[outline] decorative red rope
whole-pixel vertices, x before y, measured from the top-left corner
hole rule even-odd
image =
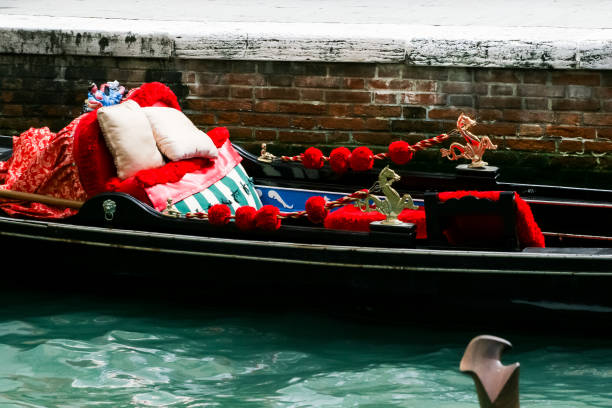
[[[341,207],[349,203],[355,202],[357,200],[366,198],[369,192],[366,188],[362,190],[359,190],[348,195],[332,201],[326,202],[325,208],[330,209]],[[279,213],[278,218],[283,219],[292,218],[296,219],[302,217],[307,216],[307,211],[296,211],[294,212]],[[202,219],[207,220],[208,216],[207,212],[188,212],[183,214],[184,218],[197,219]],[[235,215],[231,215],[229,219],[235,219]]]
[[[412,145],[407,145],[407,149],[412,152],[416,152],[421,151],[440,143],[449,138],[449,134],[444,133],[434,137],[424,140],[418,142]],[[303,154],[294,156],[287,156],[283,155],[278,157],[280,160],[284,161],[303,162]],[[376,160],[388,159],[390,153],[384,152],[373,155],[375,156],[372,157]],[[331,158],[327,156],[322,156],[322,160],[327,163]],[[453,134],[458,131],[454,130],[449,133]]]

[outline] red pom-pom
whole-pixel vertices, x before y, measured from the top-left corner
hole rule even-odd
[[[411,160],[413,156],[413,152],[410,148],[410,146],[407,142],[403,141],[394,141],[389,146],[389,155],[391,159],[395,164],[402,165],[407,163]]]
[[[256,227],[264,230],[273,231],[279,229],[281,225],[281,220],[278,216],[280,212],[278,208],[272,205],[265,205],[260,209],[259,209],[255,215],[255,221]]]
[[[237,209],[235,213],[235,225],[241,230],[251,230],[255,228],[255,216],[257,211],[254,207],[248,206],[242,206]]]
[[[231,210],[227,205],[223,204],[215,204],[209,208],[208,213],[208,220],[211,224],[216,225],[224,225],[228,223],[231,217]]]
[[[355,171],[364,171],[368,170],[372,168],[374,163],[374,154],[368,147],[362,146],[354,149],[349,159],[350,164],[351,168]]]
[[[329,160],[330,166],[334,172],[338,173],[342,173],[346,172],[349,168],[349,160],[351,153],[349,149],[345,147],[339,147],[332,150]]]
[[[328,213],[328,209],[326,207],[326,201],[323,197],[319,196],[313,196],[308,199],[305,204],[305,211],[306,209],[308,219],[312,222],[316,224],[322,223],[325,219]]]
[[[323,153],[318,148],[310,147],[303,153],[302,158],[302,162],[304,167],[312,169],[318,169],[324,166]]]

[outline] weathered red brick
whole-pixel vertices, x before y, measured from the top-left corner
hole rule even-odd
[[[434,108],[429,110],[428,115],[428,119],[445,119],[456,120],[462,112],[463,113],[472,118],[475,118],[475,111],[472,109],[447,108],[446,108]]]
[[[315,118],[311,117],[297,116],[298,117],[293,117],[291,120],[291,127],[293,128],[302,129],[306,129],[308,130],[317,128],[319,123]]]
[[[278,103],[278,111],[284,113],[306,114],[313,115],[319,115],[327,113],[329,107],[325,104],[303,103],[283,102]]]
[[[600,109],[600,101],[595,99],[554,99],[551,101],[553,110],[581,111],[596,111]]]
[[[189,81],[194,83],[198,83],[202,85],[206,84],[208,85],[212,85],[227,84],[223,81],[224,75],[220,73],[197,72],[199,73],[194,73],[195,79],[194,81]]]
[[[337,63],[329,65],[329,73],[331,76],[352,77],[374,77],[376,70],[376,64],[352,63]]]
[[[597,140],[597,141],[589,140],[584,142],[585,150],[587,151],[599,153],[612,153],[612,141]]]
[[[353,133],[353,139],[357,142],[362,144],[373,145],[381,145],[385,146],[391,143],[394,137],[391,133],[373,132],[363,133],[359,133],[355,132],[357,133]]]
[[[249,87],[242,87],[232,86],[231,89],[231,97],[234,98],[249,98],[249,99],[253,97],[254,89],[255,88]]]
[[[298,100],[300,97],[300,93],[299,89],[278,87],[279,88],[255,88],[255,97],[259,99],[266,99],[289,100]]]
[[[525,109],[534,110],[545,110],[549,109],[549,100],[546,98],[523,98],[524,106]]]
[[[262,114],[252,113],[240,113],[241,123],[246,126],[260,127],[283,128],[289,128],[291,121],[288,116],[284,116],[272,114],[268,114],[260,113]]]
[[[365,119],[365,128],[369,130],[384,131],[389,131],[390,129],[390,120],[388,119],[374,118],[369,118]]]
[[[560,112],[555,112],[555,123],[563,125],[572,125],[576,126],[582,124],[582,113]]]
[[[253,129],[249,127],[229,126],[227,127],[229,132],[231,140],[249,140],[253,139],[253,133],[254,135]]]
[[[562,126],[546,125],[546,134],[550,136],[554,136],[568,138],[588,138],[592,139],[596,137],[596,128],[591,128],[572,126]]]
[[[554,152],[556,148],[555,141],[549,140],[536,139],[526,138],[505,138],[504,142],[504,146],[512,150],[537,151],[550,152]]]
[[[554,122],[554,113],[550,111],[523,110],[517,109],[507,109],[503,111],[503,120],[511,122],[535,123],[542,122]]]
[[[234,124],[240,124],[240,117],[238,113],[236,112],[221,112],[217,114],[217,123],[221,125]]]
[[[397,103],[398,95],[397,93],[387,93],[377,92],[375,93],[374,94],[374,102],[378,104],[395,104]]]
[[[474,84],[467,82],[442,82],[440,86],[440,90],[444,93],[455,94],[470,94],[474,92]]]
[[[275,130],[261,129],[256,129],[255,132],[255,138],[256,140],[265,141],[273,141],[277,139],[277,131]]]
[[[507,96],[514,95],[515,93],[515,86],[513,85],[505,84],[503,85],[490,85],[490,95],[495,96],[497,95],[502,96]]]
[[[402,107],[398,106],[374,105],[353,105],[352,108],[353,115],[358,116],[383,117],[397,117],[401,116],[402,112]]]
[[[471,95],[448,95],[448,105],[453,106],[472,108],[474,105],[474,97]]]
[[[365,124],[363,119],[359,118],[320,118],[318,122],[321,128],[326,129],[351,130],[360,130],[364,129]]]
[[[306,101],[323,101],[324,99],[324,91],[316,89],[300,89],[299,94],[300,92],[300,99]]]
[[[261,86],[265,85],[265,78],[263,75],[254,73],[229,73],[224,75],[223,82],[232,85],[240,85]]]
[[[444,105],[446,102],[446,95],[442,94],[426,93],[415,93],[410,92],[406,93],[402,93],[400,96],[400,100],[402,104],[421,105]]]
[[[543,84],[547,83],[548,78],[549,74],[547,71],[524,71],[523,74],[523,82],[526,83],[530,83]]]
[[[599,86],[600,84],[600,74],[596,72],[552,72],[552,85],[576,85]]]
[[[343,87],[347,89],[364,89],[365,87],[365,80],[360,78],[344,78],[343,83]]]
[[[584,151],[584,142],[581,140],[564,139],[560,141],[558,150],[561,152],[572,153],[579,153]]]
[[[449,122],[439,121],[413,120],[391,120],[391,128],[393,132],[408,132],[431,133],[438,133],[443,132],[449,129],[453,129],[455,126],[454,122],[450,121]]]
[[[585,125],[606,126],[612,126],[612,114],[608,113],[584,113],[583,118]]]
[[[403,107],[402,105],[402,114],[403,118],[408,119],[425,119],[427,115],[427,111],[425,107],[412,106],[408,106],[404,105]]]
[[[612,140],[612,128],[600,128],[598,129],[597,130],[597,138],[600,139],[607,139]]]
[[[352,111],[351,105],[347,104],[329,104],[328,106],[327,104],[329,114],[332,116],[336,116],[340,117],[345,116],[350,116]]]
[[[23,107],[22,105],[12,104],[3,104],[5,105],[0,105],[0,115],[7,116],[22,116],[23,114]]]
[[[520,82],[520,76],[519,71],[500,69],[491,69],[489,70],[476,70],[475,73],[475,78],[474,76],[476,82],[491,82],[512,83],[516,83]]]
[[[279,110],[279,104],[273,101],[269,101],[265,100],[267,101],[260,101],[256,103],[253,107],[253,111],[256,112],[264,112],[271,113],[278,112]]]
[[[518,128],[518,124],[508,123],[496,123],[492,124],[478,123],[473,127],[473,132],[478,135],[508,136],[512,136],[516,135]]]
[[[403,77],[409,79],[424,79],[441,80],[443,81],[448,80],[449,73],[448,68],[442,67],[435,67],[429,66],[425,67],[413,66],[404,66]]]
[[[481,109],[477,111],[476,119],[480,121],[492,121],[501,120],[503,116],[503,112],[502,110],[494,109]]]
[[[517,96],[534,97],[565,97],[565,86],[561,85],[551,86],[552,85],[532,84],[521,84],[517,86]]]
[[[379,64],[378,67],[378,77],[391,77],[396,78],[400,77],[400,76],[402,72],[402,66],[397,64]]]
[[[331,77],[309,76],[297,76],[294,80],[294,84],[296,87],[319,88],[340,88],[343,86],[344,82],[343,78],[337,77]]]
[[[521,98],[512,96],[502,97],[504,96],[478,96],[477,101],[477,105],[481,108],[521,108],[522,103]]]
[[[543,130],[542,126],[538,125],[528,124],[522,124],[519,126],[519,130],[518,135],[522,137],[535,137],[540,136],[543,134]]]
[[[289,87],[293,85],[293,83],[294,77],[290,75],[271,75],[269,76],[268,77],[268,83],[270,86]]]
[[[338,143],[347,142],[349,141],[351,136],[351,132],[339,131],[334,131],[327,133],[327,142],[330,143]]]
[[[279,142],[299,143],[318,144],[324,143],[326,140],[326,132],[315,132],[293,131],[278,131],[278,138]]]
[[[362,103],[371,101],[371,95],[369,92],[359,91],[325,91],[325,100],[328,102],[345,102]]]
[[[193,113],[189,114],[186,114],[193,123],[197,126],[202,126],[214,124],[217,124],[216,119],[214,114],[210,113]]]
[[[216,97],[216,98],[229,96],[229,86],[208,85],[198,84],[190,84],[188,85],[191,95],[206,97]]]
[[[188,110],[205,111],[249,111],[253,109],[253,105],[251,101],[227,99],[214,100],[190,98],[186,100],[186,107]]]
[[[600,87],[598,88],[594,88],[595,97],[601,98],[602,99],[612,99],[612,87]]]

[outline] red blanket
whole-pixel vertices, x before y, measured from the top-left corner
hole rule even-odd
[[[82,116],[74,120],[57,134],[52,132],[46,127],[38,129],[32,128],[13,139],[13,155],[8,161],[0,163],[0,189],[11,190],[46,195],[61,198],[82,201],[86,200],[86,194],[80,182],[78,170],[75,164],[73,154],[73,134]],[[49,206],[44,204],[3,199],[0,202],[0,208],[10,215],[23,215],[38,218],[63,218],[74,214],[78,210]]]

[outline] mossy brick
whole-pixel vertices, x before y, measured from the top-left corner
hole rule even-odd
[[[334,76],[353,77],[357,77],[374,78],[376,71],[376,64],[360,63],[336,63],[334,64],[330,64],[329,69],[329,75]]]
[[[145,82],[154,82],[156,81],[168,84],[171,83],[180,83],[182,79],[182,72],[178,71],[164,70],[154,70],[150,69],[145,71]]]
[[[107,69],[103,68],[95,67],[85,67],[75,66],[73,67],[66,67],[64,77],[67,80],[83,80],[99,82],[104,82],[108,81],[108,74]]]

